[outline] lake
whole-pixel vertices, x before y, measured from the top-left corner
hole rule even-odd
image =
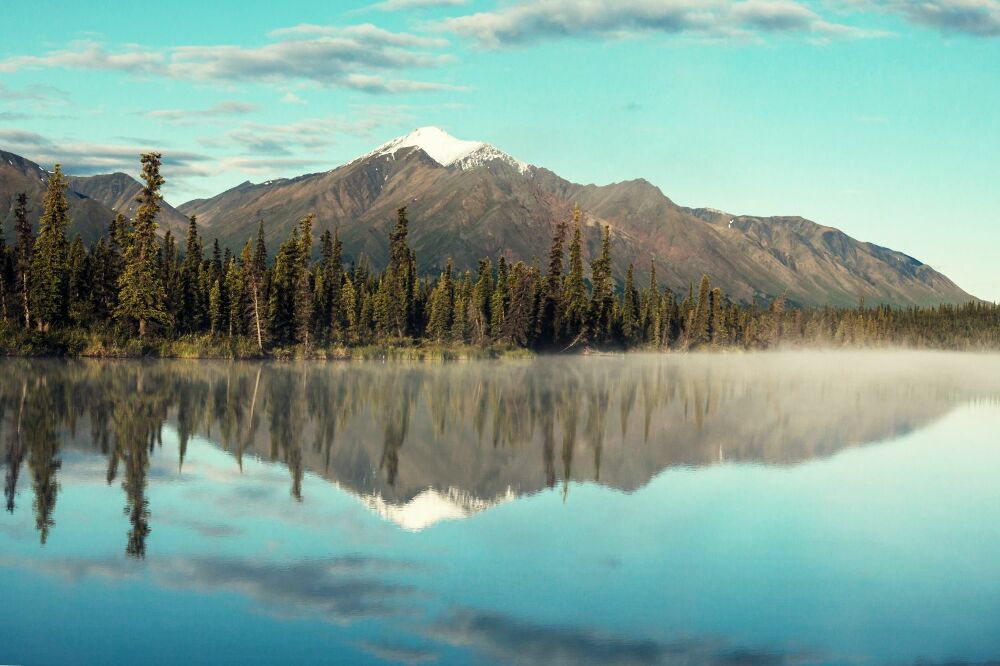
[[[0,664],[180,664],[192,662],[402,664],[957,664],[998,660],[1000,649],[1000,356],[919,352],[785,352],[781,353],[542,358],[520,361],[444,363],[239,363],[192,361],[0,361],[0,437],[7,512],[0,515]]]

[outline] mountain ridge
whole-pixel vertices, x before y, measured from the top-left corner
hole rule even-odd
[[[384,143],[347,163],[328,170],[254,183],[247,181],[214,196],[188,201],[175,208],[165,202],[158,221],[181,238],[189,216],[196,215],[203,236],[237,252],[263,221],[266,239],[274,249],[304,215],[316,214],[315,229],[339,229],[347,263],[366,257],[379,268],[388,255],[388,236],[397,208],[407,205],[411,240],[422,274],[437,274],[450,259],[458,270],[475,270],[480,259],[503,255],[509,260],[545,266],[553,230],[579,206],[582,211],[582,252],[586,262],[599,252],[603,227],[611,228],[613,275],[620,287],[630,264],[634,264],[637,283],[648,283],[650,266],[654,264],[659,284],[682,294],[705,273],[738,303],[766,302],[782,294],[791,305],[850,307],[863,300],[900,306],[966,302],[975,299],[942,274],[913,257],[881,245],[856,240],[840,230],[796,216],[736,215],[708,207],[692,208],[678,205],[656,185],[641,177],[603,185],[574,183],[543,167],[523,163],[487,142],[459,140],[436,127],[423,127]],[[69,177],[74,228],[89,243],[102,234],[115,208],[130,216],[140,184],[125,173]],[[0,201],[9,230],[14,192],[29,190],[36,221],[48,172],[29,160],[0,150]]]

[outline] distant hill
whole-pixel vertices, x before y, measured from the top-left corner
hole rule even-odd
[[[647,281],[650,262],[655,262],[660,283],[683,292],[705,272],[737,301],[766,300],[784,292],[792,304],[854,306],[863,295],[867,302],[901,305],[972,301],[972,297],[943,275],[908,255],[852,238],[838,230],[797,217],[759,217],[735,215],[711,209],[679,207],[647,180],[633,180],[604,186],[575,184],[548,170],[520,162],[487,143],[457,140],[437,128],[423,128],[388,142],[352,162],[329,171],[255,184],[247,182],[214,197],[187,202],[177,208],[185,215],[197,215],[206,235],[236,250],[254,233],[259,219],[272,245],[287,236],[295,223],[306,214],[316,213],[318,229],[339,227],[348,261],[365,254],[378,266],[387,259],[388,234],[398,206],[407,205],[413,246],[422,271],[438,272],[451,257],[460,269],[474,268],[479,258],[499,255],[544,265],[554,224],[568,218],[577,203],[585,214],[584,240],[587,259],[599,248],[601,226],[611,226],[615,276],[621,285],[628,263],[635,263],[638,281]]]

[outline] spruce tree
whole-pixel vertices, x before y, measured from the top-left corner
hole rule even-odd
[[[427,328],[427,337],[433,340],[440,341],[444,340],[452,328],[453,307],[452,262],[449,258],[446,269],[442,274],[432,294],[430,302],[430,311]]]
[[[31,223],[28,217],[27,198],[26,193],[19,193],[16,197],[14,210],[16,243],[15,252],[15,265],[16,285],[15,290],[20,296],[24,325],[27,330],[31,328],[31,312],[29,296],[30,292],[31,259],[34,242],[34,237]]]
[[[146,153],[141,156],[143,186],[138,197],[139,202],[124,258],[124,269],[119,280],[119,300],[115,314],[118,319],[137,323],[140,340],[144,338],[148,323],[152,322],[167,325],[172,321],[171,314],[164,307],[166,296],[160,273],[157,268],[158,245],[156,216],[160,209],[160,189],[165,182],[159,171],[161,160],[161,153]]]
[[[185,255],[181,269],[182,299],[180,314],[183,330],[190,332],[196,332],[203,329],[206,318],[201,295],[201,271],[204,258],[203,244],[199,236],[196,216],[192,215],[189,219],[188,231],[185,246]]]
[[[311,272],[309,266],[313,240],[312,227],[314,216],[308,215],[300,221],[299,226],[298,245],[295,259],[294,278],[294,301],[293,305],[295,330],[295,340],[301,344],[310,345],[312,340],[314,305],[314,297]]]
[[[697,303],[695,307],[691,339],[691,343],[695,345],[700,345],[708,343],[711,338],[711,303],[710,299],[711,287],[710,280],[707,275],[703,275],[699,287]]]
[[[599,258],[591,262],[592,280],[592,290],[590,310],[591,332],[591,337],[596,343],[605,342],[609,339],[613,318],[613,308],[614,304],[613,285],[611,274],[610,243],[610,226],[605,226],[602,238],[602,246]]]
[[[329,301],[329,320],[330,334],[333,340],[339,341],[343,339],[344,331],[346,324],[346,314],[342,291],[343,291],[344,273],[342,256],[343,248],[339,235],[339,229],[335,229],[333,239],[328,279]]]
[[[630,263],[628,267],[621,308],[621,329],[623,342],[627,345],[632,345],[636,343],[639,330],[639,325],[637,293],[634,287],[634,266]]]
[[[583,272],[582,244],[581,233],[581,215],[579,207],[575,207],[573,214],[573,231],[569,249],[569,273],[565,278],[561,293],[562,301],[559,314],[561,333],[561,339],[573,343],[587,335],[588,328],[587,295]]]
[[[549,265],[546,277],[546,285],[541,315],[539,336],[542,346],[556,343],[560,336],[560,323],[561,308],[563,304],[562,290],[563,284],[563,262],[564,246],[567,227],[565,221],[560,220],[557,224],[553,234],[549,257]],[[574,215],[576,220],[578,209],[574,209]]]
[[[69,321],[76,326],[84,326],[90,323],[92,316],[90,293],[92,287],[91,260],[85,248],[81,237],[77,234],[69,249],[67,259],[67,292],[68,314]]]
[[[67,306],[68,273],[66,263],[69,246],[66,237],[66,230],[70,222],[68,201],[66,197],[67,183],[59,164],[55,164],[54,172],[50,175],[43,203],[43,212],[39,222],[39,232],[34,244],[31,257],[29,292],[31,311],[39,330],[48,330],[50,326],[62,324],[66,318]]]
[[[251,334],[256,339],[259,351],[263,351],[264,341],[266,261],[267,255],[262,223],[259,223],[256,245],[248,239],[241,254],[240,266],[242,273],[240,281],[245,297]]]

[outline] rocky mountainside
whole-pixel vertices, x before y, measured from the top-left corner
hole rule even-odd
[[[70,190],[102,204],[116,212],[119,212],[132,219],[138,206],[136,199],[142,187],[136,179],[124,173],[117,172],[110,174],[104,174],[89,176],[72,176],[68,178]],[[176,235],[186,233],[188,218],[164,201],[157,219],[162,230],[169,229]]]
[[[141,187],[136,180],[125,174],[111,174],[82,177],[68,176],[69,189],[68,198],[72,223],[67,233],[71,238],[79,233],[86,243],[94,242],[104,233],[117,212],[121,212],[128,217],[133,216],[136,206],[135,197]],[[36,226],[41,213],[43,196],[48,182],[49,173],[37,164],[19,155],[0,150],[0,222],[6,237],[11,240],[13,229],[13,208],[16,195],[22,192],[28,193],[30,217]],[[187,222],[186,217],[165,203],[157,220],[163,229],[169,228],[176,234],[184,234]]]
[[[629,263],[635,263],[638,280],[647,280],[650,262],[655,262],[660,283],[682,292],[705,272],[737,301],[765,300],[785,292],[790,303],[806,305],[854,305],[862,295],[867,302],[903,305],[969,301],[972,297],[943,275],[915,259],[897,251],[853,239],[840,231],[801,218],[740,216],[705,208],[688,208],[677,205],[652,184],[642,179],[601,186],[574,184],[545,169],[520,162],[487,143],[457,140],[437,128],[423,128],[388,142],[352,162],[329,171],[255,184],[247,182],[209,199],[194,200],[177,207],[185,215],[196,214],[208,235],[237,250],[262,222],[272,244],[286,237],[298,219],[315,212],[319,229],[339,227],[348,261],[365,254],[378,266],[386,260],[388,232],[398,206],[408,206],[412,243],[423,271],[436,272],[452,257],[459,269],[474,268],[479,258],[504,256],[544,265],[554,224],[569,217],[574,204],[583,209],[586,259],[599,249],[601,226],[611,226],[615,275],[620,284]]]

